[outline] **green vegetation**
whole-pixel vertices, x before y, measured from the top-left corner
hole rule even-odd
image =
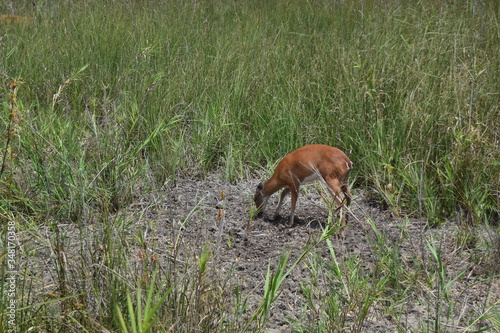
[[[2,157],[7,166],[2,175],[10,194],[22,202],[11,203],[33,211],[50,211],[46,205],[57,206],[58,215],[79,223],[88,219],[86,206],[97,204],[113,211],[130,201],[138,186],[159,186],[174,174],[199,174],[221,169],[229,180],[245,177],[251,171],[270,164],[297,147],[309,143],[325,143],[343,148],[355,163],[359,183],[372,187],[395,212],[419,214],[437,222],[456,215],[474,222],[485,222],[497,216],[500,184],[498,138],[499,109],[498,58],[500,51],[498,12],[495,2],[437,5],[416,3],[404,6],[390,2],[304,3],[300,2],[168,2],[155,6],[133,1],[87,1],[77,4],[61,1],[23,11],[36,19],[32,25],[2,25],[3,128],[9,128],[7,82],[22,77],[25,81],[17,96],[18,138],[6,148],[17,156],[11,161],[4,150]],[[15,170],[24,175],[22,181],[13,176]]]
[[[203,260],[145,282],[140,275],[153,270],[153,261],[136,270],[126,257],[129,245],[123,236],[134,232],[119,212],[141,194],[155,190],[179,175],[201,176],[217,171],[231,182],[268,168],[288,152],[307,143],[323,143],[342,148],[354,162],[355,186],[366,188],[396,214],[423,217],[434,227],[456,218],[465,226],[495,227],[500,215],[500,103],[500,37],[499,6],[496,0],[418,1],[233,1],[61,0],[57,1],[3,1],[0,13],[33,17],[33,22],[0,23],[0,99],[2,106],[0,121],[0,223],[15,222],[17,230],[35,235],[58,258],[53,277],[59,282],[58,293],[42,300],[28,283],[16,286],[23,290],[18,321],[24,330],[37,326],[41,331],[110,329],[146,332],[150,325],[173,331],[212,330],[237,330],[247,326],[242,320],[246,300],[240,294],[230,310],[223,282],[206,293],[209,281],[205,271],[208,252],[201,254]],[[380,237],[372,246],[380,250],[380,270],[388,270],[386,277],[371,281],[351,279],[359,268],[356,258],[347,258],[339,265],[333,252],[334,267],[313,256],[314,265],[342,286],[336,294],[318,298],[329,303],[316,327],[300,327],[296,330],[344,329],[346,311],[356,308],[358,328],[362,327],[367,309],[388,285],[401,292],[413,281],[400,282],[403,271]],[[450,278],[446,276],[436,244],[427,244],[437,265],[428,280],[439,288],[436,317],[442,316],[442,308],[454,302],[447,297]],[[59,229],[62,222],[80,237],[81,270],[68,270],[64,255],[69,231]],[[263,328],[270,304],[278,294],[287,261],[283,259],[280,271],[267,276],[278,279],[266,303],[249,323]],[[141,283],[148,291],[145,311],[141,312],[140,292],[135,292]],[[159,322],[152,318],[157,312],[165,314],[164,303],[177,310]],[[475,244],[473,232],[464,231],[462,238],[468,247]],[[500,257],[495,239],[489,244],[491,256]],[[100,259],[90,278],[83,268]],[[485,313],[469,322],[468,332],[480,320],[491,314]],[[90,239],[86,233],[88,224],[97,226]],[[185,290],[171,289],[166,281],[184,286]],[[302,287],[313,298],[315,285]],[[41,232],[41,226],[51,227],[50,237]],[[441,330],[438,320],[428,331]],[[2,229],[2,243],[6,239],[8,227]],[[404,291],[393,298],[403,302]]]

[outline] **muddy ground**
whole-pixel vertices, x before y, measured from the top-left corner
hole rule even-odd
[[[150,199],[156,203],[141,201],[130,208],[142,211],[138,224],[152,225],[159,244],[167,244],[162,248],[153,249],[162,261],[172,257],[172,245],[177,241],[178,257],[190,260],[200,254],[207,243],[211,248],[210,267],[218,267],[218,276],[227,276],[233,270],[227,287],[229,291],[237,285],[242,295],[248,296],[248,313],[252,313],[261,301],[268,265],[275,267],[282,252],[291,251],[290,262],[294,262],[308,244],[318,239],[321,234],[320,223],[327,221],[328,213],[315,185],[305,187],[299,197],[295,223],[290,229],[285,226],[289,212],[289,200],[284,206],[279,219],[271,220],[278,198],[276,193],[272,198],[263,217],[255,220],[253,225],[249,225],[253,192],[259,180],[245,181],[232,184],[213,177],[204,181],[181,179],[167,184],[163,190]],[[463,271],[463,276],[451,285],[455,316],[450,327],[443,326],[444,331],[463,331],[472,317],[476,318],[484,311],[485,303],[500,298],[500,284],[498,280],[484,280],[484,267],[488,265],[467,249],[457,245],[458,223],[446,223],[438,229],[429,228],[423,219],[411,219],[394,216],[375,202],[364,191],[354,189],[350,221],[345,238],[331,238],[338,261],[357,256],[363,271],[369,273],[378,257],[374,252],[375,234],[367,221],[372,220],[377,227],[399,250],[400,259],[408,269],[417,272],[435,263],[425,243],[432,236],[442,252],[442,258],[449,282]],[[397,305],[401,312],[397,321],[388,310],[391,306],[383,302],[374,302],[363,325],[363,332],[380,332],[395,331],[398,327],[405,331],[418,332],[427,319],[432,321],[430,315],[437,292],[418,278],[412,291],[408,292],[404,304]],[[311,272],[307,267],[308,261],[303,261],[284,282],[282,293],[273,305],[267,327],[272,332],[294,332],[293,320],[315,320],[313,313],[305,307],[301,284],[311,280]],[[331,263],[331,256],[325,243],[321,243],[315,251]]]

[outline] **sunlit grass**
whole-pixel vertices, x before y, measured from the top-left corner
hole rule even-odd
[[[46,183],[31,180],[24,191],[37,192],[66,183],[63,197],[72,198],[69,187],[101,186],[111,207],[134,191],[129,184],[151,174],[157,187],[173,174],[186,172],[198,174],[220,169],[228,180],[238,179],[257,167],[271,163],[296,147],[309,143],[326,143],[344,149],[355,163],[360,182],[370,186],[398,213],[416,213],[437,221],[456,214],[472,221],[483,222],[498,214],[498,155],[496,126],[498,122],[498,81],[496,77],[498,46],[498,23],[487,4],[464,6],[449,3],[439,6],[345,3],[316,3],[309,6],[293,2],[231,4],[222,2],[164,3],[162,9],[133,3],[89,1],[76,6],[63,3],[25,9],[25,15],[35,17],[30,26],[4,25],[2,73],[5,80],[23,77],[26,82],[18,97],[24,111],[20,156],[27,174],[42,160],[50,161],[52,170],[44,168]],[[88,201],[95,201],[97,194],[90,191]],[[9,92],[4,86],[3,94],[5,102]]]
[[[37,234],[32,225],[58,226],[57,220],[84,229],[88,224],[105,225],[96,243],[103,242],[106,255],[104,265],[112,270],[128,272],[121,250],[127,247],[115,239],[110,224],[123,231],[122,221],[110,218],[142,194],[158,188],[176,176],[202,176],[216,171],[232,182],[268,167],[292,150],[307,143],[323,143],[342,148],[353,161],[355,185],[369,189],[397,215],[419,216],[435,227],[451,219],[489,227],[499,218],[500,158],[498,146],[500,29],[496,1],[446,1],[438,3],[377,1],[167,1],[153,4],[147,1],[88,1],[75,2],[57,1],[39,3],[6,1],[0,5],[0,12],[34,18],[16,24],[0,23],[1,128],[0,220],[15,220],[19,229]],[[117,303],[125,313],[127,292],[111,291],[123,287],[122,279],[103,270],[106,279],[73,288],[98,290],[101,285],[109,292],[93,305],[108,323]],[[342,267],[347,275],[356,270],[354,257]],[[50,241],[63,253],[64,233]],[[488,252],[498,259],[498,247],[494,236]],[[399,275],[393,275],[387,283],[396,285]],[[103,304],[105,296],[114,302],[109,308]],[[70,278],[58,275],[62,287]],[[67,299],[64,307],[76,306]],[[383,251],[384,260],[394,260]],[[82,256],[83,266],[90,255]]]

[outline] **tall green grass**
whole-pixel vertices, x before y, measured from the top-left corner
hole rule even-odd
[[[136,327],[132,320],[143,320],[137,311],[141,300],[133,302],[131,281],[139,281],[141,272],[132,273],[124,253],[129,249],[118,233],[131,233],[124,221],[113,215],[144,193],[162,186],[171,177],[219,172],[231,181],[253,175],[295,148],[308,143],[326,143],[343,149],[355,163],[356,186],[366,187],[396,213],[426,217],[434,226],[453,218],[477,224],[491,224],[499,219],[499,70],[500,38],[498,2],[494,1],[313,1],[100,1],[78,1],[39,1],[3,1],[0,13],[34,17],[33,24],[0,24],[0,98],[2,105],[0,136],[0,222],[15,221],[17,227],[44,240],[44,248],[58,258],[54,277],[61,293],[22,312],[22,328],[41,327],[48,331],[64,328],[68,318],[90,329],[99,326],[94,318],[108,327]],[[181,286],[168,293],[167,303],[178,309],[177,318],[170,318],[161,328],[194,329],[206,309],[208,319],[235,330],[246,325],[239,320],[246,306],[240,294],[232,318],[223,310],[219,319],[211,307],[227,310],[230,297],[221,285],[197,298],[190,290],[203,290],[209,282],[200,267],[188,267],[159,276],[157,301],[171,283]],[[69,240],[60,223],[69,223],[80,235],[81,263],[69,276],[64,256]],[[369,282],[352,278],[353,286],[330,297],[330,313],[320,313],[326,327],[343,327],[329,321],[338,310],[353,305],[344,299]],[[339,284],[359,269],[354,257],[327,274]],[[367,296],[357,304],[359,330],[365,319],[363,309],[375,300]],[[22,302],[26,305],[39,298],[34,287],[23,285],[29,292]],[[398,284],[396,273],[387,281],[381,279],[372,288]],[[50,226],[55,235],[42,239],[39,225]],[[437,282],[446,297],[447,279],[439,275]],[[112,318],[118,308],[124,318],[120,323]],[[96,225],[99,231],[89,234],[86,225]],[[95,275],[89,276],[84,267],[91,264]],[[398,268],[387,253],[384,260]],[[163,308],[163,316],[174,315]],[[199,310],[199,317],[188,317]]]
[[[298,1],[181,2],[85,1],[78,4],[61,1],[36,7],[5,3],[0,11],[35,17],[33,25],[2,25],[2,56],[0,60],[4,106],[3,127],[8,126],[7,108],[9,91],[5,82],[22,77],[26,81],[18,95],[21,118],[14,168],[26,176],[7,185],[16,192],[31,197],[33,209],[53,201],[70,220],[77,220],[86,205],[102,205],[115,210],[134,195],[139,187],[159,186],[173,174],[202,174],[220,169],[232,181],[273,162],[297,146],[320,142],[343,148],[354,161],[360,182],[370,187],[396,212],[417,214],[438,222],[455,215],[475,222],[486,222],[498,216],[499,159],[498,146],[498,73],[499,36],[498,7],[494,1],[429,3],[323,2],[305,3]]]

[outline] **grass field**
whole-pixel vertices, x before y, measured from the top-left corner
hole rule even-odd
[[[498,233],[500,189],[500,27],[499,4],[496,0],[442,1],[146,1],[67,1],[53,1],[4,1],[0,6],[0,13],[32,17],[32,21],[0,23],[0,99],[2,103],[0,153],[0,216],[3,226],[13,222],[18,234],[32,233],[57,250],[60,237],[47,238],[39,232],[39,226],[57,227],[61,223],[83,230],[90,225],[100,225],[109,267],[118,267],[126,245],[114,235],[116,224],[126,223],[115,216],[145,193],[152,193],[177,177],[200,177],[219,172],[226,181],[237,181],[270,173],[274,163],[288,152],[307,143],[323,143],[341,148],[354,161],[353,186],[366,190],[396,215],[423,218],[434,228],[448,221],[460,221],[465,245],[474,247],[475,228],[491,228]],[[46,322],[57,302],[77,291],[62,288],[53,298],[33,305],[31,297],[20,302],[29,310],[19,312],[42,331],[56,331],[78,308],[77,303],[57,305],[60,321]],[[86,309],[93,319],[79,323],[91,331],[95,320],[112,330],[122,329],[113,308]],[[116,278],[106,280],[108,291],[122,283]],[[492,242],[488,254],[499,259],[498,246]],[[123,294],[113,295],[114,303],[127,304]],[[61,258],[58,279],[66,281],[64,266]],[[8,245],[9,228],[3,228],[2,241]],[[2,260],[4,278],[9,261]]]

